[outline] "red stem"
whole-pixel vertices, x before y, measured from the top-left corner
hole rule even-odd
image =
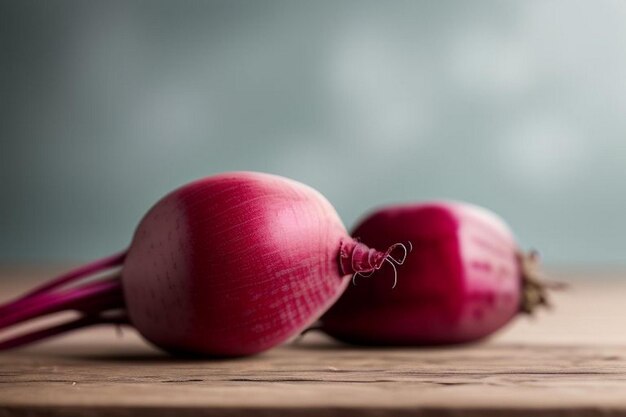
[[[121,280],[116,277],[92,283],[61,293],[53,293],[30,297],[29,301],[23,300],[20,304],[7,306],[3,315],[0,319],[0,329],[34,318],[70,309],[93,312],[114,307],[122,307],[123,302],[121,291]]]
[[[127,324],[129,320],[125,317],[113,318],[104,318],[97,316],[84,316],[77,319],[51,327],[38,330],[11,338],[7,340],[0,342],[0,350],[6,350],[19,347],[28,344],[32,343],[80,328],[100,324]]]
[[[8,339],[0,343],[0,350],[17,347],[82,327],[107,323],[128,323],[128,319],[124,316],[116,317],[102,317],[103,312],[114,309],[124,309],[124,300],[121,282],[121,276],[119,271],[115,276],[81,284],[80,281],[112,268],[122,265],[125,259],[126,251],[91,263],[73,270],[43,284],[15,300],[0,306],[0,330],[5,329],[25,321],[66,310],[73,310],[81,312],[83,316],[75,320],[51,327],[38,330]],[[80,284],[70,288],[62,288],[68,283]]]
[[[1,308],[8,307],[19,302],[40,294],[48,292],[51,290],[62,286],[73,281],[89,276],[106,269],[121,265],[124,262],[127,252],[125,251],[90,263],[77,268],[59,276],[37,287],[10,303]]]

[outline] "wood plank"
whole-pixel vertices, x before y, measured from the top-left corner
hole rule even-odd
[[[626,283],[598,274],[584,281],[573,281],[570,291],[556,296],[557,311],[541,313],[534,319],[522,318],[492,339],[474,345],[439,348],[359,348],[340,344],[320,335],[307,335],[304,339],[253,357],[230,360],[195,360],[171,358],[147,345],[131,330],[125,330],[120,338],[112,328],[91,329],[25,349],[0,354],[0,416],[57,415],[84,416],[163,416],[167,415],[238,416],[336,416],[340,415],[405,416],[455,415],[462,416],[521,415],[626,415],[626,334],[621,331],[626,305],[621,299]],[[0,293],[5,299],[28,286],[45,271],[17,271],[0,269]],[[21,276],[21,280],[9,280],[6,276]]]

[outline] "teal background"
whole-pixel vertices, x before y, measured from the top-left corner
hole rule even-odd
[[[626,207],[626,2],[618,1],[268,1],[0,1],[0,13],[0,263],[80,261],[108,254],[127,245],[137,221],[156,200],[173,188],[196,178],[227,170],[258,170],[284,175],[310,184],[328,197],[349,227],[370,207],[393,202],[437,198],[464,200],[488,207],[508,221],[524,247],[538,247],[549,265],[625,265]]]

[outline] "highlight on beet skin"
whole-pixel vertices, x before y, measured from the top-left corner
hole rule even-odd
[[[434,345],[467,342],[483,338],[497,331],[521,313],[532,313],[538,306],[547,305],[546,285],[538,280],[538,257],[536,252],[523,253],[508,226],[494,213],[473,205],[455,202],[437,201],[382,207],[364,218],[354,229],[352,236],[366,245],[374,247],[387,247],[396,242],[406,242],[410,250],[397,277],[392,276],[393,271],[386,269],[379,272],[375,278],[356,275],[354,285],[350,285],[340,299],[321,319],[321,330],[338,339],[349,343],[383,345]],[[393,289],[392,282],[397,279],[397,285]]]

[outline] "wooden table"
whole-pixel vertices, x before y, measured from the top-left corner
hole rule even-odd
[[[253,357],[231,360],[185,360],[170,358],[146,345],[132,330],[125,330],[120,338],[112,328],[91,329],[25,349],[0,354],[0,416],[189,416],[389,416],[461,416],[530,415],[626,415],[626,334],[623,323],[626,310],[626,280],[620,282],[618,274],[596,273],[583,280],[572,280],[570,291],[555,296],[558,311],[540,313],[536,319],[522,318],[488,341],[470,346],[420,349],[410,348],[357,348],[336,343],[320,335],[308,335],[302,340]],[[0,298],[5,299],[55,271],[51,269],[5,269],[0,269]]]

